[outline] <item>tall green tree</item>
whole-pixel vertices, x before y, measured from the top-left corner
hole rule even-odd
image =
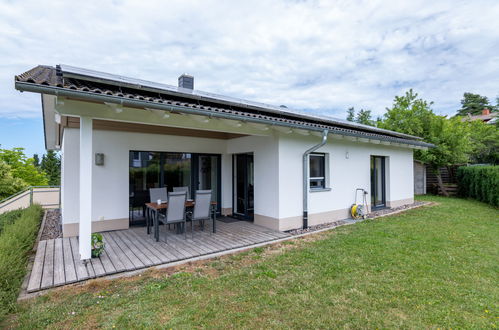
[[[350,107],[347,111],[347,120],[349,121],[358,123],[366,125],[374,126],[377,124],[376,123],[372,118],[371,110],[367,110],[363,109],[356,113],[354,107]]]
[[[477,115],[481,114],[482,110],[486,108],[490,109],[492,111],[496,110],[494,106],[490,104],[488,99],[486,96],[482,96],[478,94],[468,93],[464,93],[463,98],[461,101],[461,108],[458,112],[457,115],[461,116],[465,116],[469,114],[473,115]]]
[[[0,160],[5,162],[6,164],[10,166],[12,176],[21,180],[28,185],[48,185],[48,179],[46,175],[43,171],[39,171],[35,166],[32,158],[28,158],[24,153],[24,148],[13,148],[12,150],[6,149],[0,149]]]
[[[353,122],[355,119],[355,112],[354,107],[350,107],[347,111],[347,118],[345,118],[349,121]]]
[[[358,123],[371,126],[375,126],[375,122],[372,118],[371,110],[366,110],[362,109],[357,113],[356,120],[354,120]]]
[[[61,165],[60,158],[54,150],[48,150],[47,154],[43,155],[41,163],[41,169],[47,174],[49,181],[49,185],[60,185],[60,181],[61,173],[60,167]]]
[[[40,162],[38,154],[34,154],[33,157],[33,163],[35,167],[39,168],[40,166]]]
[[[417,94],[411,89],[403,96],[396,96],[392,107],[387,109],[383,119],[379,124],[379,127],[421,137],[427,142],[435,144],[435,148],[430,148],[427,150],[416,150],[414,155],[416,159],[420,160],[428,164],[437,177],[439,186],[444,195],[448,195],[443,183],[440,171],[441,167],[468,162],[472,149],[469,126],[465,123],[461,122],[459,117],[447,119],[446,117],[436,115],[431,108],[432,103],[419,98]]]

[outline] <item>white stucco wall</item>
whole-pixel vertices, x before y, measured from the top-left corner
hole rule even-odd
[[[252,151],[254,158],[254,214],[263,216],[277,218],[279,209],[278,206],[278,188],[279,184],[278,165],[278,139],[274,136],[260,137],[262,136],[248,136],[239,138],[228,140],[227,149],[227,154],[247,153]],[[232,199],[232,190],[228,194]]]
[[[99,220],[118,219],[128,218],[129,192],[129,150],[211,153],[224,154],[226,149],[226,140],[149,134],[98,130],[95,130],[93,136],[93,153],[103,153],[105,157],[105,166],[99,166],[93,165],[93,206],[92,217],[93,221]],[[78,223],[79,211],[78,173],[79,169],[79,129],[66,129],[63,138],[63,169],[62,178],[64,187],[62,195],[63,204],[63,223]],[[222,173],[226,173],[232,169],[226,167],[231,165],[223,157],[222,162]],[[226,182],[226,178],[221,179]],[[222,186],[222,196],[224,192]]]
[[[120,219],[128,219],[129,187],[129,150],[176,152],[208,153],[221,154],[222,175],[221,182],[222,208],[232,209],[232,154],[252,152],[254,156],[254,202],[255,222],[275,229],[286,230],[300,227],[302,218],[302,158],[303,152],[320,141],[320,137],[294,134],[272,133],[267,136],[249,136],[226,140],[113,131],[95,130],[93,137],[93,153],[103,153],[105,157],[105,166],[93,166],[93,206],[92,221]],[[396,206],[413,201],[413,165],[412,149],[368,143],[355,142],[329,138],[327,144],[316,151],[327,153],[329,160],[328,174],[330,191],[313,192],[309,194],[309,205],[310,225],[348,217],[348,209],[354,201],[355,188],[363,188],[370,192],[370,155],[386,156],[386,197],[388,206]],[[63,224],[77,223],[79,215],[79,129],[65,128],[62,146],[62,186]]]
[[[119,219],[128,218],[129,192],[129,150],[205,153],[221,154],[222,177],[221,182],[222,208],[232,208],[232,154],[251,152],[254,154],[255,212],[269,216],[277,217],[277,141],[274,137],[250,136],[227,140],[138,133],[111,131],[95,130],[93,136],[93,153],[103,153],[105,157],[105,166],[99,166],[93,165],[93,206],[92,217],[93,221]],[[63,224],[77,223],[79,216],[79,129],[66,128],[64,133],[62,149],[63,156],[62,165],[62,180]]]
[[[363,143],[329,138],[327,144],[316,151],[327,154],[329,161],[329,168],[325,170],[329,176],[329,191],[309,192],[309,224],[312,225],[348,217],[347,211],[354,202],[356,188],[362,188],[370,192],[370,155],[386,156],[386,195],[387,205],[396,204],[400,201],[413,200],[413,178],[412,169],[413,153],[412,149],[388,146],[380,144]],[[300,227],[303,209],[302,166],[302,157],[304,151],[319,143],[321,138],[316,136],[310,136],[286,135],[282,134],[279,139],[279,215],[280,229],[285,230]],[[367,201],[370,203],[370,194]]]

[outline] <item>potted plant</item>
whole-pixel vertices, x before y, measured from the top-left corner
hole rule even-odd
[[[105,244],[103,241],[103,237],[102,234],[98,233],[93,233],[91,237],[92,245],[92,247],[91,254],[93,258],[96,258],[100,256],[104,250]]]

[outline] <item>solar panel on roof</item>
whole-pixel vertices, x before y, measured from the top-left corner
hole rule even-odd
[[[331,124],[341,125],[358,129],[361,129],[414,139],[421,139],[421,138],[401,133],[352,122],[332,117],[318,116],[294,109],[285,108],[268,104],[241,99],[217,94],[196,90],[192,90],[170,85],[134,78],[81,68],[62,64],[60,65],[63,76],[76,78],[84,80],[99,82],[151,91],[177,95],[183,95],[187,97],[192,98],[243,107],[252,108],[269,112],[293,116],[299,116],[303,119],[309,119]]]

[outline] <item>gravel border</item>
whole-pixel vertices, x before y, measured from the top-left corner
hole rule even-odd
[[[51,209],[46,211],[46,215],[44,227],[43,227],[41,236],[41,240],[46,240],[58,238],[62,238],[62,226],[60,209]]]
[[[311,226],[305,229],[297,229],[291,230],[286,232],[294,236],[323,230],[337,227],[346,224],[356,223],[357,222],[364,221],[364,219],[353,219],[349,218],[349,219],[342,220]],[[409,204],[393,208],[387,208],[379,210],[372,212],[368,215],[366,219],[373,219],[377,218],[391,215],[395,214],[411,209],[426,205],[433,204],[430,202],[417,201],[412,204]]]

